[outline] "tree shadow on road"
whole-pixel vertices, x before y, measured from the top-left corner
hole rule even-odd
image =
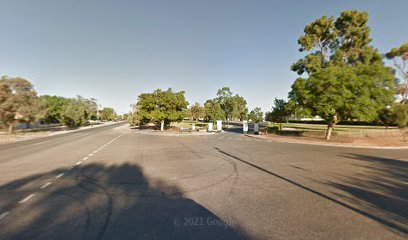
[[[0,186],[0,213],[10,210],[10,214],[0,221],[0,239],[169,239],[249,239],[249,235],[231,219],[221,219],[209,210],[191,199],[184,197],[182,191],[177,186],[155,179],[147,178],[139,166],[129,164],[105,166],[98,164],[90,164],[70,170],[61,169],[20,179]],[[19,205],[18,201],[31,193],[35,193],[34,197],[25,203]],[[52,181],[53,183],[44,189],[40,189],[41,184]],[[64,178],[54,179],[60,173],[64,173]]]
[[[393,195],[392,197],[388,196],[386,200],[376,202],[382,209],[379,210],[393,209],[389,211],[394,215],[378,214],[377,209],[367,208],[367,204],[355,204],[355,198],[354,199],[338,193],[333,193],[338,197],[333,197],[333,195],[312,188],[306,185],[252,163],[224,151],[218,148],[214,148],[221,153],[245,164],[284,181],[336,204],[339,205],[377,222],[401,234],[408,234],[407,213],[408,206],[407,203],[407,192],[406,179],[408,175],[406,162],[395,160],[394,162],[388,163],[395,168],[388,177],[388,181],[387,183],[384,177],[385,184],[389,185],[394,184],[394,188],[390,190]],[[332,181],[327,182],[315,181],[324,184],[337,188],[350,193],[355,193],[355,197],[368,203],[372,205],[380,195],[377,195],[373,197],[374,191],[369,194],[366,192],[370,191],[368,186],[364,186],[364,181],[368,180],[356,179],[353,181],[349,178],[342,182],[350,181],[357,186],[361,186],[360,188],[354,187],[354,191],[352,191],[353,187]],[[362,158],[362,156],[354,155],[355,159],[362,159],[366,161],[371,160],[372,157],[368,157]],[[389,161],[391,159],[383,159],[375,158],[382,163]],[[382,171],[387,175],[387,166],[383,166]],[[357,194],[359,189],[361,191],[366,191],[361,194]],[[372,180],[372,182],[379,181],[378,180]],[[392,181],[397,181],[397,183]]]
[[[344,157],[358,161],[352,165],[355,167],[363,168],[363,172],[351,175],[339,176],[338,180],[325,182],[330,186],[340,190],[335,193],[339,198],[351,203],[366,211],[371,212],[379,218],[390,221],[389,227],[394,228],[408,230],[408,162],[401,160],[354,154],[344,155]]]

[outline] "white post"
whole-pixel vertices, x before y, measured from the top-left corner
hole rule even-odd
[[[245,120],[243,122],[243,133],[246,134],[247,134],[248,130],[248,122],[249,121]]]
[[[195,124],[193,122],[192,127],[192,131],[195,131]]]
[[[259,134],[259,123],[254,123],[254,134],[257,134],[255,135]]]
[[[213,131],[213,123],[211,122],[209,123],[208,124],[208,131],[211,132]]]
[[[222,120],[217,120],[217,132],[221,132],[222,130]]]

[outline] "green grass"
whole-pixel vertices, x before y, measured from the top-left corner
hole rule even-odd
[[[171,123],[171,125],[172,127],[191,128],[193,123],[194,123],[197,128],[200,127],[204,128],[207,127],[208,123],[196,121],[190,121],[186,120],[188,121],[176,122]]]
[[[381,126],[373,126],[351,125],[335,125],[334,129],[334,133],[341,135],[363,135],[373,133],[384,133],[387,131],[393,131],[397,129],[396,127],[388,127],[388,128]],[[297,131],[303,133],[321,133],[326,131],[328,125],[322,124],[312,124],[292,123],[284,123],[282,128],[291,128],[296,129],[292,131]],[[268,123],[268,127],[272,127],[272,128],[278,125],[273,123]]]

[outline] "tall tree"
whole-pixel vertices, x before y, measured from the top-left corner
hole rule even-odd
[[[287,122],[288,119],[290,115],[290,111],[288,108],[288,103],[284,100],[275,98],[274,103],[274,105],[271,112],[266,113],[266,120],[269,121],[274,122],[279,124],[279,130],[282,130],[282,123]]]
[[[215,100],[207,100],[205,104],[204,105],[204,117],[206,121],[209,121],[214,122],[217,120],[225,120],[225,114],[219,102]]]
[[[102,120],[111,121],[116,119],[118,115],[117,114],[114,109],[109,107],[104,107],[106,108],[103,108],[101,112],[101,116]]]
[[[144,93],[139,95],[137,104],[138,108],[138,112],[137,113],[140,118],[142,122],[146,122],[150,121],[160,124],[160,130],[163,131],[165,124],[170,124],[171,122],[180,121],[186,116],[185,112],[189,103],[185,100],[184,91],[175,92],[170,88],[165,91],[158,89],[151,93]]]
[[[289,98],[299,106],[309,109],[313,115],[318,115],[327,121],[328,125],[325,139],[330,139],[333,128],[340,120],[356,119],[369,121],[375,119],[379,110],[390,104],[394,101],[394,93],[395,81],[391,69],[383,64],[381,55],[369,44],[371,40],[369,36],[368,16],[367,12],[351,11],[344,11],[335,21],[333,17],[323,17],[318,19],[305,27],[304,33],[297,42],[301,45],[300,51],[308,51],[307,55],[292,65],[291,69],[304,77],[300,77],[295,81],[289,94]]]
[[[233,92],[232,92],[229,87],[223,87],[217,91],[217,96],[215,100],[219,103],[224,112],[226,120],[228,121],[229,120],[240,119],[244,118],[247,113],[247,106],[246,108],[247,103],[245,99],[237,94],[233,96]]]
[[[408,105],[408,43],[403,43],[400,47],[396,48],[393,48],[390,52],[386,53],[386,57],[393,60],[394,64],[394,65],[398,71],[402,79],[402,83],[399,83],[398,92],[401,96],[401,103],[407,103]]]
[[[43,112],[42,108],[43,109],[36,92],[34,91],[33,86],[29,81],[22,78],[17,77],[15,78],[3,76],[0,80],[0,121],[7,125],[9,129],[10,135],[13,131],[14,124],[18,121],[28,123],[32,122],[37,119],[40,118]]]
[[[91,119],[95,117],[97,104],[95,99],[87,99],[80,96],[75,97],[77,98],[69,98],[65,99],[62,112],[62,117],[60,121],[66,125],[72,127],[78,127],[84,125],[86,121]]]
[[[44,115],[44,119],[46,123],[59,123],[63,122],[64,107],[69,103],[69,99],[64,97],[56,96],[42,95],[41,97],[40,95],[40,100],[45,107],[46,110]]]
[[[262,108],[256,107],[248,114],[248,119],[253,121],[254,122],[259,123],[257,122],[262,122],[263,120],[263,115],[264,115],[261,109]]]

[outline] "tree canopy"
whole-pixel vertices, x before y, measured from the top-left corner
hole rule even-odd
[[[191,117],[195,120],[197,120],[203,117],[204,117],[204,107],[199,104],[201,103],[196,102],[195,104],[190,107],[189,112]]]
[[[115,120],[118,116],[114,109],[109,107],[106,107],[102,109],[100,113],[101,117],[101,119],[107,121],[111,121]]]
[[[138,112],[137,113],[140,118],[142,123],[151,122],[157,123],[161,125],[160,129],[164,130],[164,124],[170,124],[171,122],[180,121],[186,116],[186,110],[189,103],[185,100],[184,91],[175,92],[170,88],[164,92],[160,89],[155,90],[153,93],[144,93],[139,95],[137,104],[138,108]]]
[[[287,122],[290,115],[290,111],[288,108],[288,103],[284,100],[275,98],[274,102],[274,106],[272,108],[271,112],[267,112],[266,115],[266,120],[269,121],[278,123],[282,123]]]
[[[395,79],[391,68],[384,66],[381,56],[376,49],[369,45],[371,41],[369,34],[368,17],[367,12],[351,11],[344,11],[336,20],[332,17],[322,17],[307,25],[304,30],[304,34],[299,38],[300,50],[308,52],[306,56],[292,65],[291,69],[301,75],[293,84],[289,97],[297,105],[310,110],[313,115],[317,115],[328,121],[328,130],[325,138],[329,139],[334,125],[341,120],[357,119],[362,120],[372,120],[376,118],[378,111],[393,103],[394,97]]]
[[[0,80],[0,121],[5,124],[9,127],[9,133],[12,133],[14,124],[18,121],[19,122],[24,122],[29,123],[43,116],[43,107],[40,102],[36,92],[34,90],[33,85],[29,81],[22,78],[16,77],[17,78],[3,76]]]
[[[253,110],[252,109],[248,115],[248,119],[253,121],[254,122],[259,123],[257,122],[262,122],[263,120],[263,115],[264,115],[261,109],[262,108],[256,107]]]
[[[391,49],[387,54],[386,52],[386,57],[393,60],[394,61],[394,65],[398,71],[402,79],[402,80],[403,81],[399,82],[397,90],[398,94],[400,94],[401,98],[401,103],[408,103],[408,43],[403,43],[400,47]]]
[[[207,100],[205,104],[204,105],[204,117],[206,121],[216,122],[216,120],[225,120],[225,114],[222,108],[221,107],[220,103],[215,100]]]
[[[242,97],[237,94],[233,95],[233,93],[230,89],[229,87],[223,87],[217,91],[217,96],[215,99],[220,105],[224,113],[226,120],[241,120],[246,117],[247,112],[248,110],[246,106],[247,104],[246,100]]]

